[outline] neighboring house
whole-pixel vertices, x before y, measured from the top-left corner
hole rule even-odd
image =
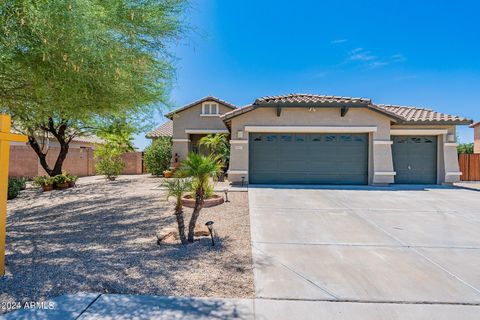
[[[403,184],[447,184],[459,181],[460,175],[456,147],[456,126],[471,124],[471,120],[422,108],[374,104],[370,99],[306,94],[292,94],[280,96],[270,96],[257,99],[250,105],[240,108],[214,97],[205,97],[166,115],[173,123],[173,153],[178,155],[181,161],[190,151],[198,151],[197,142],[202,136],[212,133],[230,133],[231,145],[229,180],[233,182],[245,181],[254,184],[361,184],[380,185],[396,183]]]
[[[470,127],[474,129],[474,153],[479,153],[480,155],[480,122],[473,123]]]
[[[152,139],[152,142],[159,138],[171,138],[173,135],[173,121],[169,120],[163,124],[159,127],[153,131],[148,133],[146,136],[147,138]]]

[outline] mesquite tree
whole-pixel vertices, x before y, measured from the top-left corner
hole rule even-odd
[[[28,134],[30,144],[39,157],[41,164],[49,175],[59,174],[70,143],[77,136],[89,131],[106,116],[146,114],[152,110],[152,105],[166,102],[168,90],[174,71],[167,48],[170,43],[181,35],[183,28],[182,17],[185,7],[185,0],[56,0],[48,1],[26,0],[4,0],[0,4],[0,110],[12,114],[15,129]],[[60,145],[60,152],[54,166],[50,167],[46,160],[46,151],[41,142],[41,137],[56,138]]]

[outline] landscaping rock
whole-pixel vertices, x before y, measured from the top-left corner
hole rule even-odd
[[[162,243],[177,243],[179,239],[179,233],[177,228],[171,227],[166,227],[168,228],[164,228],[157,232],[157,241],[159,244]],[[202,225],[196,225],[194,233],[195,238],[204,237],[210,237],[210,233],[207,227]],[[185,232],[187,237],[188,232],[188,228],[186,228]]]
[[[210,233],[207,227],[203,225],[196,225],[194,233],[195,238],[196,237],[205,237],[205,236],[209,237],[210,235]]]
[[[169,228],[164,228],[157,232],[157,236],[158,242],[166,242],[166,240],[177,240],[179,239],[179,235],[178,230],[177,228],[167,227]]]

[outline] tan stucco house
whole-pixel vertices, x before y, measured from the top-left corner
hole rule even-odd
[[[470,119],[437,112],[423,108],[374,104],[371,99],[307,94],[291,94],[279,96],[269,96],[256,99],[252,104],[240,108],[215,97],[206,97],[167,114],[168,122],[147,136],[152,138],[171,127],[173,146],[173,154],[182,159],[190,152],[198,152],[197,142],[202,136],[212,133],[226,133],[230,134],[231,154],[228,176],[231,182],[243,181],[253,184],[365,184],[373,185],[396,184],[447,184],[459,181],[460,175],[456,147],[456,126],[472,124]]]
[[[479,154],[480,154],[480,122],[473,123],[470,127],[474,129],[474,153]]]

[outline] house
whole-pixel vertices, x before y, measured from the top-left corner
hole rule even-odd
[[[456,147],[456,126],[472,124],[470,119],[437,112],[423,108],[374,104],[371,99],[307,94],[291,94],[278,96],[269,96],[256,99],[252,104],[239,108],[218,98],[209,96],[189,104],[166,115],[172,122],[173,153],[182,159],[190,152],[198,151],[197,141],[203,136],[213,133],[230,133],[231,155],[228,175],[231,182],[243,181],[253,184],[360,184],[368,185],[403,184],[448,184],[459,181],[460,175]]]
[[[473,123],[470,127],[474,129],[474,153],[479,153],[480,155],[480,122]]]

